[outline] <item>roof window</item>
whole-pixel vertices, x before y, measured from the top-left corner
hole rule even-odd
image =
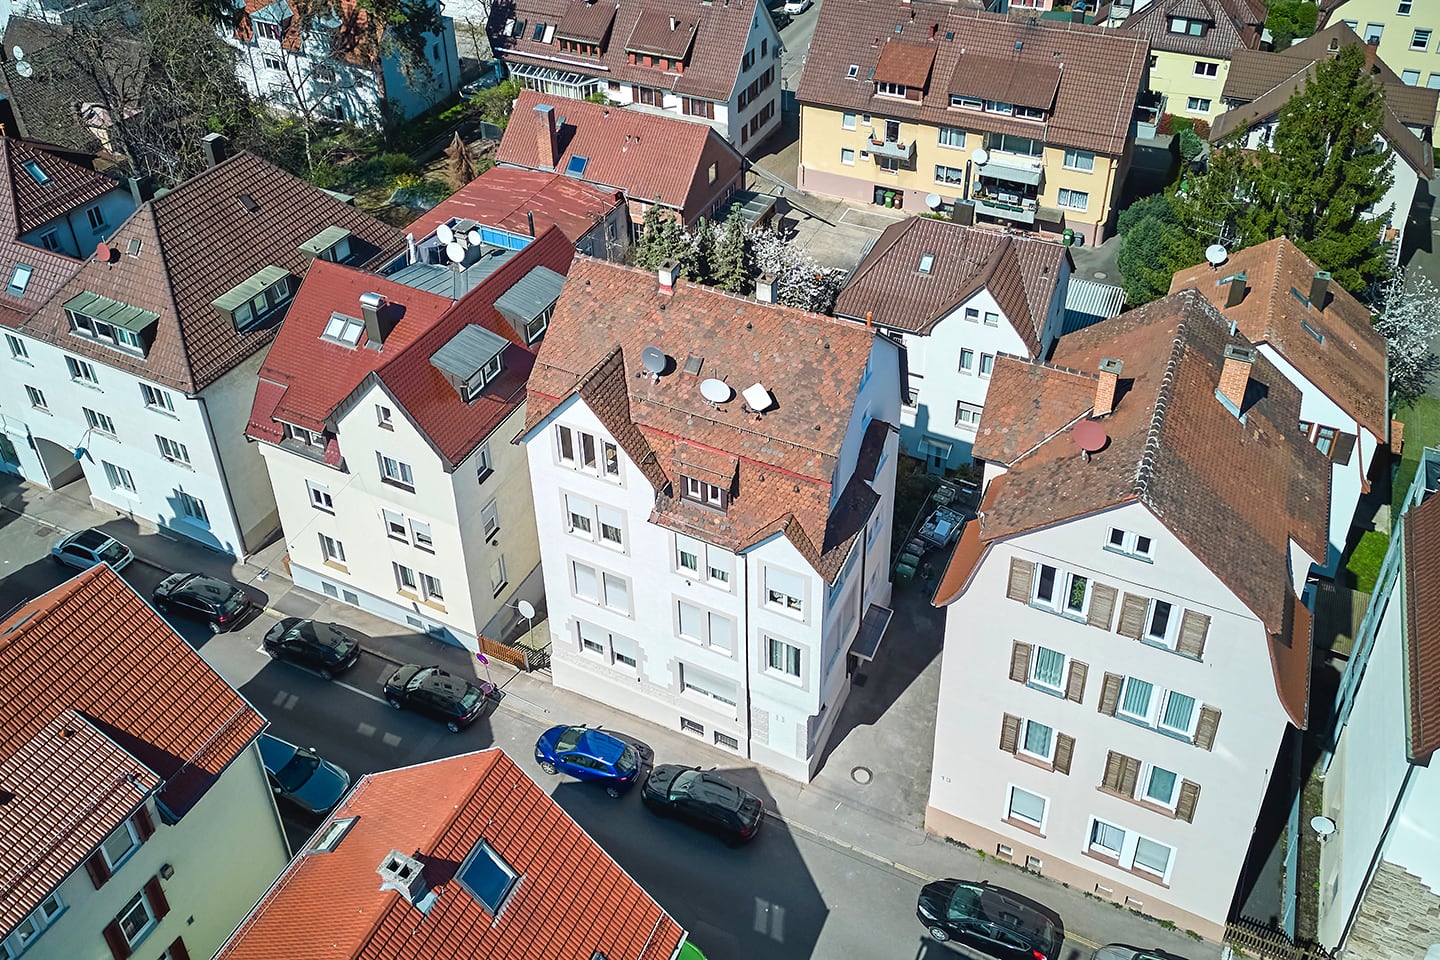
[[[328,824],[316,837],[315,842],[307,849],[312,853],[328,853],[335,849],[354,824],[358,818],[354,817],[348,817],[335,820]]]
[[[23,164],[24,168],[37,185],[44,185],[49,182],[50,178],[48,174],[43,170],[35,160],[26,160]]]
[[[323,331],[322,338],[352,348],[358,345],[360,336],[364,329],[364,324],[361,319],[352,317],[337,312],[332,314]]]
[[[237,332],[245,332],[271,317],[273,313],[289,303],[294,293],[291,273],[282,267],[270,264],[215,299],[211,304],[230,318]]]
[[[17,263],[14,269],[6,291],[12,296],[23,297],[28,286],[29,281],[33,273],[33,267],[23,263]]]
[[[588,157],[577,155],[572,155],[566,166],[565,174],[577,178],[583,178],[586,169],[588,164]]]
[[[847,78],[852,79],[856,79],[858,75],[859,66],[855,64],[851,64],[848,68],[847,73]]]
[[[493,916],[497,916],[509,895],[519,881],[519,875],[489,843],[483,839],[478,842],[457,872],[457,877],[463,887]]]
[[[935,258],[933,254],[926,253],[921,256],[918,268],[919,273],[927,275],[932,272],[933,264]]]

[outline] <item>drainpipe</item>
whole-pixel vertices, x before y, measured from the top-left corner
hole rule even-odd
[[[735,554],[742,561],[740,568],[742,581],[741,585],[745,611],[744,640],[744,667],[745,689],[744,706],[745,754],[746,759],[753,760],[752,738],[753,732],[751,685],[752,672],[751,651],[751,638],[752,618],[750,614],[751,600],[748,587],[749,573],[748,562],[749,558],[742,554]]]
[[[205,424],[207,441],[225,492],[225,507],[237,539],[237,557],[242,563],[248,559],[248,553],[243,538],[244,533],[239,523],[231,494],[231,488],[216,444],[213,426],[204,397],[198,394],[193,397],[198,404]]]

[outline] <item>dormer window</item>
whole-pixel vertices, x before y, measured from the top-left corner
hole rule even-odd
[[[681,495],[683,499],[724,511],[728,506],[729,494],[719,486],[693,477],[682,476]]]
[[[533,344],[544,334],[566,278],[546,267],[534,267],[495,301],[495,309],[506,318],[527,345]]]
[[[1209,25],[1206,21],[1176,16],[1170,18],[1169,29],[1171,33],[1198,37],[1204,35]]]
[[[511,344],[506,339],[478,325],[470,324],[462,329],[431,356],[430,362],[456,391],[464,402],[470,403],[482,393],[485,387],[504,373],[503,352]]]
[[[326,439],[323,433],[310,430],[290,423],[282,422],[283,434],[283,439],[305,446],[323,450],[326,444]]]
[[[287,305],[293,296],[292,278],[289,272],[281,267],[272,265],[265,267],[243,282],[212,301],[212,305],[230,318],[237,332],[244,332],[269,319],[279,309]]]
[[[72,334],[108,345],[126,352],[144,355],[153,334],[153,329],[159,318],[158,314],[86,291],[64,303],[64,309]]]
[[[905,98],[907,91],[907,87],[901,84],[881,82],[877,82],[876,87],[877,95]]]
[[[964,109],[977,110],[983,110],[985,106],[985,102],[981,99],[955,94],[951,94],[950,101],[950,106]]]
[[[279,42],[281,38],[281,26],[272,22],[256,20],[254,21],[256,36],[262,39]]]
[[[333,226],[326,229],[299,246],[300,252],[309,258],[326,260],[330,262],[343,263],[350,259],[353,252],[351,245],[351,231],[337,226]]]

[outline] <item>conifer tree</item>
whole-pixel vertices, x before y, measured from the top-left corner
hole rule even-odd
[[[745,226],[739,205],[735,205],[720,230],[716,239],[710,282],[716,287],[734,293],[751,293],[754,281],[754,254],[747,242]]]

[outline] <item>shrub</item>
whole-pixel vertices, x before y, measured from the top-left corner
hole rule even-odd
[[[387,176],[394,177],[405,174],[415,174],[419,172],[420,167],[413,157],[404,153],[391,152],[382,154],[377,158]]]

